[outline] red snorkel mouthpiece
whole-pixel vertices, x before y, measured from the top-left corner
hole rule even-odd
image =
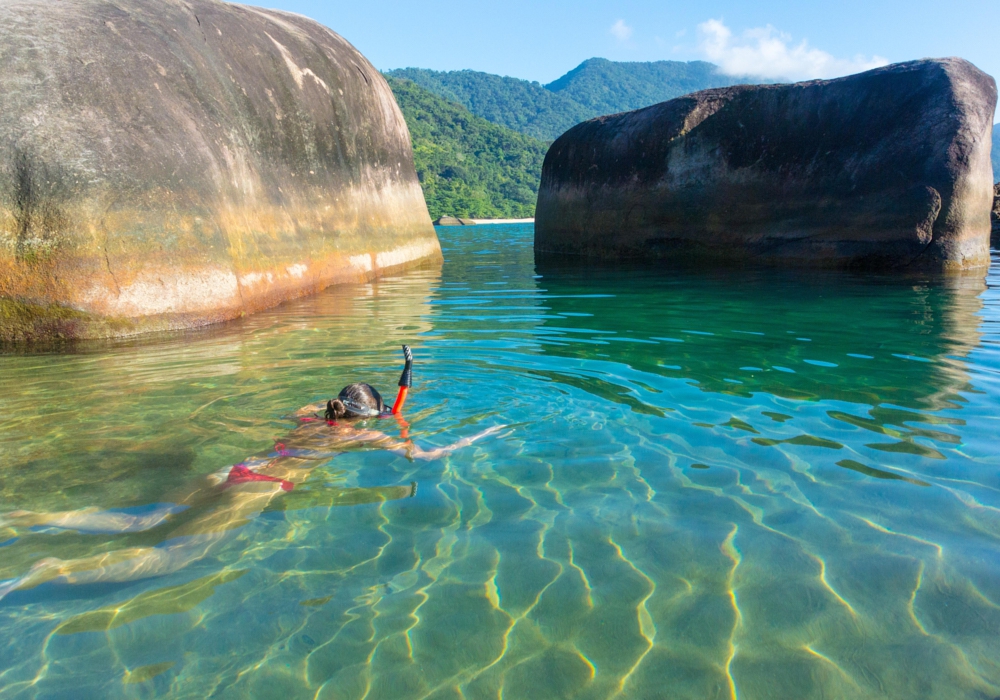
[[[397,396],[392,409],[392,414],[397,415],[400,413],[405,403],[409,389],[412,385],[412,365],[413,361],[412,352],[407,344],[402,346],[405,361],[404,368],[398,383],[399,389]]]

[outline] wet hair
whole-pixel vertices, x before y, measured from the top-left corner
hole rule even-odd
[[[374,416],[385,411],[385,405],[378,391],[368,384],[364,383],[356,383],[344,387],[340,392],[338,398],[328,401],[325,416],[327,420],[333,420],[341,418],[353,418]]]

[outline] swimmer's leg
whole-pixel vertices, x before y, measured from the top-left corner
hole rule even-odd
[[[217,535],[185,538],[178,543],[164,547],[144,547],[130,548],[74,560],[63,560],[56,558],[47,558],[39,561],[24,575],[17,579],[0,583],[0,600],[12,591],[29,589],[50,581],[72,584],[104,582],[128,582],[173,573],[208,555],[211,549],[222,540],[222,534]]]
[[[10,528],[42,526],[53,527],[85,533],[123,533],[144,531],[160,525],[182,508],[171,504],[163,504],[149,511],[138,514],[110,511],[103,511],[95,507],[77,510],[51,513],[39,513],[21,510],[8,513],[0,516],[0,524]]]

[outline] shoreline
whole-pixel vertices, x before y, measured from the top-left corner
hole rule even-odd
[[[432,222],[434,226],[459,226],[478,225],[501,224],[515,224],[534,223],[534,217],[520,218],[501,218],[497,219],[479,218],[471,218],[448,216],[442,216]]]
[[[534,217],[529,218],[509,219],[468,219],[478,225],[483,224],[487,225],[492,224],[506,224],[529,223],[534,223]]]

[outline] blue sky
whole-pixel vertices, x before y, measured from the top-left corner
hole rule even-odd
[[[257,4],[298,12],[322,22],[352,42],[380,69],[411,66],[447,70],[467,68],[543,82],[552,81],[587,58],[598,56],[625,61],[708,59],[731,70],[799,79],[840,75],[885,62],[954,55],[965,57],[993,76],[1000,76],[1000,0],[946,0],[795,2],[788,0],[677,2],[642,0],[569,2],[537,0],[423,0],[419,2],[389,2],[382,0],[249,0]]]

